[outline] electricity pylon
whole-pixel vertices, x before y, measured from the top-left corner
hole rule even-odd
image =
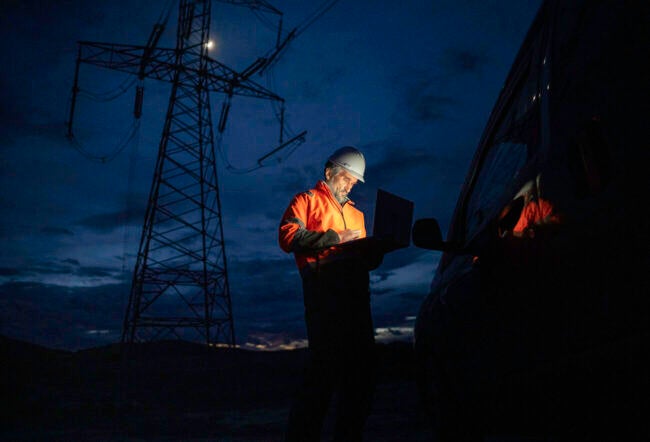
[[[85,63],[137,75],[140,80],[151,78],[171,83],[171,91],[140,241],[122,333],[122,343],[140,342],[165,338],[169,336],[192,340],[200,336],[209,344],[236,345],[225,247],[210,100],[210,92],[254,97],[283,103],[284,99],[249,79],[251,75],[267,67],[267,59],[261,57],[241,74],[208,56],[211,0],[180,0],[175,49],[164,49],[157,46],[165,25],[160,23],[155,26],[146,46],[91,42],[80,42],[67,135],[72,138],[72,125],[80,64]],[[245,0],[227,0],[257,9],[271,7],[263,1]],[[135,117],[139,118],[142,107],[143,88],[140,84],[136,91]],[[222,113],[218,130],[222,132],[226,116]],[[278,53],[292,34],[284,42],[276,46]],[[304,132],[281,147],[303,136]]]

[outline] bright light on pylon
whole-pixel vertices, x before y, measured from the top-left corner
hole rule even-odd
[[[206,48],[209,50],[213,48],[214,46],[214,42],[211,40],[209,40],[206,44]]]

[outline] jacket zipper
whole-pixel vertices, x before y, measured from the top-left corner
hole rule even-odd
[[[344,229],[348,230],[347,229],[347,225],[343,211],[343,205],[347,203],[347,200],[342,206],[339,202],[340,208],[341,206],[340,213],[343,221],[344,227]]]
[[[343,206],[349,201],[346,201],[343,205],[336,200],[333,196],[330,191],[328,196],[332,202],[340,207],[339,211],[341,215],[343,221],[344,227],[344,229],[347,229],[347,224],[344,215],[343,210]]]

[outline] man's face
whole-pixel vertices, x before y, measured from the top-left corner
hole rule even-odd
[[[359,181],[355,177],[345,170],[341,170],[333,176],[332,171],[334,169],[328,168],[325,173],[327,186],[328,185],[337,201],[342,204],[347,200],[348,195],[354,186]]]

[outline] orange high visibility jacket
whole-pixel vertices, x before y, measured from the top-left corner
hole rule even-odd
[[[549,201],[540,198],[531,201],[523,208],[519,219],[513,229],[513,233],[523,233],[527,228],[531,228],[537,225],[545,223],[551,224],[559,222],[559,217],[554,214],[554,209],[552,205]]]
[[[342,205],[336,200],[325,182],[320,180],[311,190],[295,195],[291,201],[282,218],[279,229],[279,242],[281,249],[288,253],[293,252],[298,268],[302,269],[306,266],[344,257],[344,252],[335,246],[340,242],[339,233],[347,229],[361,230],[361,238],[366,236],[364,216],[362,212],[354,207],[351,200]]]

